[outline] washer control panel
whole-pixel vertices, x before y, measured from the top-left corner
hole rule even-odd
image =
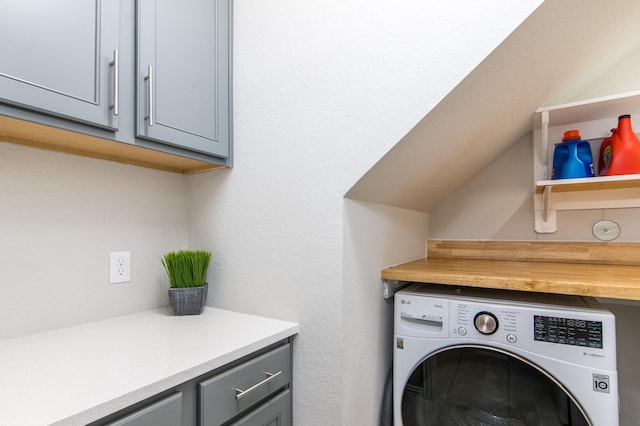
[[[598,321],[538,315],[534,315],[534,340],[539,341],[601,349],[603,348],[603,323]]]
[[[515,344],[518,340],[518,334],[520,330],[519,319],[522,313],[516,309],[511,309],[505,306],[494,306],[489,308],[478,304],[453,301],[451,303],[451,311],[455,313],[455,322],[451,324],[451,334],[455,335],[464,336],[468,335],[471,330],[476,337],[493,337],[491,340],[499,339],[508,343]]]
[[[453,291],[444,294],[430,293],[417,286],[395,294],[394,323],[395,334],[404,337],[448,339],[451,344],[495,345],[509,351],[527,351],[571,362],[579,361],[582,365],[615,370],[615,317],[594,300],[584,301],[580,298],[558,300],[541,295],[525,299],[529,295],[522,295],[519,300],[512,300],[484,297],[474,297]],[[560,304],[561,301],[573,301],[573,305]],[[463,290],[465,294],[473,290]]]
[[[604,348],[603,337],[603,321],[575,318],[567,318],[556,316],[537,315],[533,314],[533,339],[536,341],[600,349]],[[494,308],[494,312],[483,310],[477,311],[484,308],[466,304],[452,304],[457,311],[457,323],[452,325],[453,333],[462,336],[467,335],[470,324],[482,335],[489,336],[497,333],[504,336],[504,340],[509,343],[514,344],[518,341],[518,334],[522,332],[519,322],[520,311],[501,308]]]

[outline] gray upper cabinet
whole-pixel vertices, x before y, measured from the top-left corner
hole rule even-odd
[[[113,130],[118,129],[118,116],[113,113],[118,73],[116,56],[119,49],[119,22],[120,0],[61,0],[53,1],[31,0],[0,0],[0,102],[31,110],[39,111]]]
[[[229,157],[230,141],[230,0],[137,0],[136,117],[136,137],[143,138],[225,158]]]
[[[231,0],[0,0],[0,109],[0,125],[3,141],[36,145],[45,148],[182,173],[195,173],[232,165],[231,90]]]

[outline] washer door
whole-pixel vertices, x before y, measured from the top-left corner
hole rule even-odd
[[[460,345],[442,349],[424,359],[411,374],[405,387],[402,399],[402,418],[405,426],[450,426],[546,426],[565,425],[578,426],[591,425],[582,409],[563,386],[538,367],[517,355],[489,347],[469,345]]]

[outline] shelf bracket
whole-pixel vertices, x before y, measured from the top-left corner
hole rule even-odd
[[[543,221],[546,222],[549,220],[551,208],[551,200],[552,186],[545,186],[542,197],[543,211]]]
[[[393,280],[383,280],[383,296],[386,301],[392,298],[396,292],[409,285],[409,282]]]
[[[541,139],[540,160],[544,168],[545,176],[547,175],[549,169],[548,158],[548,152],[549,138],[548,134],[549,118],[549,111],[541,111],[541,131],[540,135]]]
[[[557,212],[553,205],[552,195],[553,185],[548,185],[544,187],[542,194],[535,193],[534,196],[535,222],[535,231],[538,233],[555,233],[557,230]]]

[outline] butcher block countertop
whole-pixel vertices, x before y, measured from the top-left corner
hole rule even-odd
[[[513,290],[636,300],[640,300],[640,243],[584,242],[561,242],[479,241],[429,240],[427,246],[427,257],[406,263],[382,269],[382,279],[386,281],[409,282],[418,282]]]

